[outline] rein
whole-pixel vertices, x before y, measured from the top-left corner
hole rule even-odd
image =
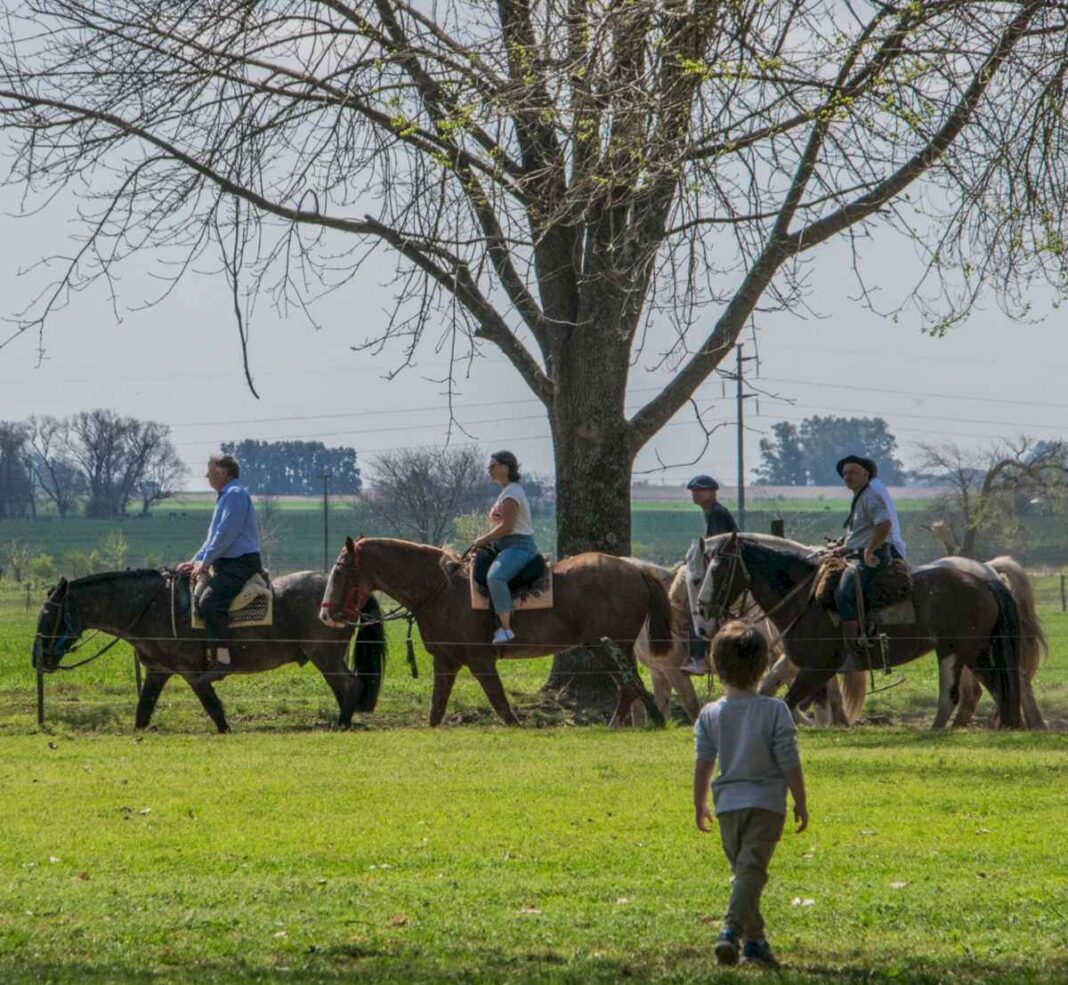
[[[54,670],[69,671],[85,665],[101,657],[119,642],[147,612],[156,597],[154,589],[146,603],[129,624],[106,645],[91,656],[71,664],[60,663],[64,657],[76,652],[100,634],[100,630],[95,631],[83,641],[74,644],[60,656]],[[68,586],[61,602],[47,602],[46,605],[54,605],[58,608],[56,620],[53,626],[53,651],[70,636],[76,638],[80,633],[73,624]],[[59,619],[63,619],[65,632],[62,636],[55,632],[59,625]]]
[[[735,552],[724,556],[731,564],[728,577],[723,582],[722,600],[712,613],[714,619],[719,620],[725,615],[729,615],[729,607],[725,602],[739,567],[744,579],[744,586],[739,597],[744,597],[747,592],[751,592],[752,580],[741,552],[741,547],[737,546]],[[748,626],[754,626],[766,620],[770,623],[773,615],[781,610],[806,589],[811,590],[821,568],[817,567],[807,575],[770,609],[758,615],[745,618],[739,617]],[[775,629],[780,640],[784,640],[787,634],[806,612],[808,606],[804,606],[783,630]],[[717,601],[714,595],[713,602]]]

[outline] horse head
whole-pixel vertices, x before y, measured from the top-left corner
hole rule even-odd
[[[319,618],[322,623],[333,628],[342,628],[347,625],[359,621],[361,611],[371,594],[372,588],[366,566],[360,564],[361,537],[355,541],[350,537],[346,537],[344,547],[337,557],[329,576],[320,607]]]
[[[32,665],[50,673],[56,670],[63,656],[73,647],[81,633],[81,629],[77,626],[69,591],[69,582],[62,577],[59,582],[51,588],[40,611],[32,651]]]
[[[705,554],[706,568],[697,597],[697,611],[705,621],[716,627],[730,617],[730,608],[749,587],[749,576],[741,551],[741,545],[737,532],[715,536],[705,542]]]

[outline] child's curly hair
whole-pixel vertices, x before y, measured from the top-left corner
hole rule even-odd
[[[768,645],[763,632],[736,619],[725,625],[714,637],[711,650],[712,659],[717,675],[724,683],[740,690],[749,690],[756,685],[767,668],[768,658]]]

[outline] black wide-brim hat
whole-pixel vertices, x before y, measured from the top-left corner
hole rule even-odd
[[[837,462],[836,466],[836,470],[839,476],[843,476],[844,466],[851,463],[859,465],[868,472],[869,478],[873,478],[877,477],[878,469],[876,462],[870,458],[854,455],[848,455]]]

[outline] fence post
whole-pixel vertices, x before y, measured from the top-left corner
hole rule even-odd
[[[1068,594],[1066,594],[1066,575],[1061,572],[1060,579],[1060,592],[1061,596],[1062,612],[1068,611]]]
[[[43,726],[45,721],[44,696],[44,673],[39,660],[36,669],[37,712],[37,723],[39,727]]]
[[[31,608],[31,586],[28,581],[26,584],[26,589],[25,608],[27,613],[29,613]]]
[[[785,538],[785,521],[781,518],[770,520],[770,531],[771,535],[782,538]]]

